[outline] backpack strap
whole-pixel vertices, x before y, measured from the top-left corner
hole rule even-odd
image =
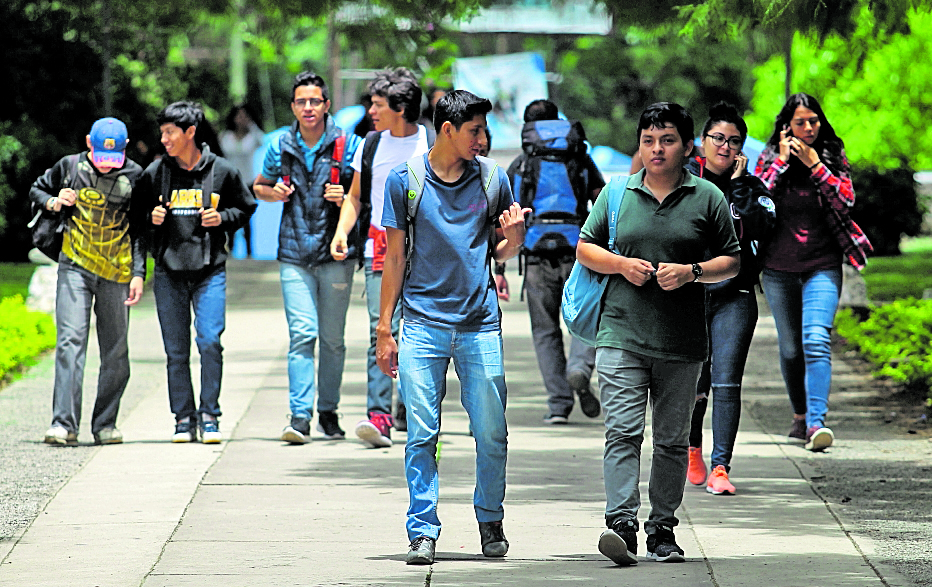
[[[170,203],[171,177],[169,168],[162,158],[159,163],[161,174],[161,191],[159,199],[161,204],[166,205]]]
[[[614,252],[617,230],[617,221],[627,188],[627,183],[623,183],[618,179],[614,179],[609,183],[608,202],[608,219],[609,233],[608,250]]]
[[[341,178],[344,165],[344,156],[346,140],[346,136],[342,134],[334,140],[331,162],[330,183],[335,185],[340,183]]]
[[[486,196],[488,207],[488,214],[490,219],[495,219],[499,205],[501,183],[498,179],[499,166],[493,159],[481,156],[476,156],[480,169],[480,177],[482,184],[483,190]]]

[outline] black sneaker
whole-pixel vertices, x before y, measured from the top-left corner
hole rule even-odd
[[[576,394],[579,399],[581,410],[587,417],[594,418],[599,416],[601,412],[600,402],[592,392],[590,384],[590,378],[581,372],[573,372],[567,376],[567,381],[572,391]]]
[[[296,445],[307,444],[310,440],[310,419],[292,415],[290,418],[290,424],[284,428],[281,437],[281,441]]]
[[[637,564],[637,538],[638,524],[636,520],[626,520],[618,519],[607,529],[600,536],[598,547],[599,551],[618,565],[628,566]]]
[[[435,556],[435,547],[436,541],[430,537],[424,536],[419,536],[410,543],[408,552],[405,559],[406,564],[411,565],[428,565],[433,564]]]
[[[345,438],[345,432],[339,427],[338,420],[338,414],[334,411],[319,411],[318,418],[317,430],[322,433],[327,440],[339,440]]]
[[[405,404],[401,402],[398,402],[396,408],[394,420],[394,428],[398,431],[407,431],[406,408]]]
[[[188,418],[190,419],[177,421],[175,431],[172,437],[172,443],[183,443],[196,442],[198,438],[197,433],[197,426],[193,418]]]
[[[504,557],[509,548],[509,544],[503,532],[503,525],[501,521],[493,522],[479,522],[479,527],[483,556],[490,557]]]
[[[655,533],[647,535],[647,557],[660,562],[684,562],[684,551],[676,544],[674,534],[672,529],[664,526],[658,526]]]

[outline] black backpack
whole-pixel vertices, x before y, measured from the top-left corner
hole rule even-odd
[[[33,246],[38,249],[49,258],[57,262],[63,246],[63,236],[69,222],[74,206],[69,206],[57,212],[48,210],[43,206],[32,203],[31,210],[34,216],[27,225],[31,232]],[[62,188],[69,187],[73,189],[76,184],[80,154],[73,154],[66,158],[68,165],[68,175],[62,178]]]

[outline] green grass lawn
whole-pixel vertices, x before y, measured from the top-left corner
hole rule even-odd
[[[901,245],[902,255],[894,257],[870,257],[867,267],[862,274],[866,282],[869,299],[874,302],[891,301],[908,297],[921,298],[925,289],[932,289],[932,237],[905,239]]]
[[[18,294],[22,296],[24,300],[28,297],[28,288],[29,282],[36,265],[29,263],[0,263],[0,299]]]

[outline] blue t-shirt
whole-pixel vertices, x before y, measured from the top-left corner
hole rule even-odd
[[[446,183],[434,175],[425,154],[427,173],[424,190],[415,219],[415,237],[410,272],[405,280],[402,295],[402,314],[405,320],[438,328],[466,331],[491,331],[500,329],[500,311],[490,270],[490,231],[495,229],[489,218],[487,199],[481,185],[478,162],[468,163],[461,177],[455,183]],[[391,171],[386,182],[382,224],[386,227],[407,231],[407,167],[401,164]],[[513,199],[506,174],[499,168],[496,173],[500,186],[499,202],[496,218],[511,205]]]

